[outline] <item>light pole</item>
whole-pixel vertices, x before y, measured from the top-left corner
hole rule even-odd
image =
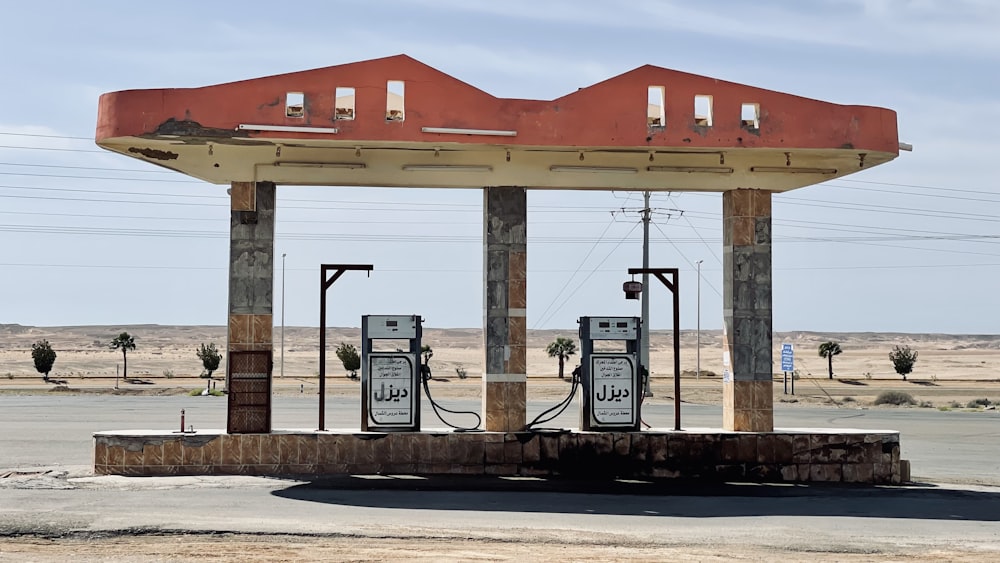
[[[700,295],[701,277],[700,270],[703,260],[698,260],[696,263],[698,280],[697,281],[697,289],[696,293],[697,311],[696,315],[697,321],[697,326],[696,333],[697,337],[696,350],[696,380],[700,380]]]
[[[282,253],[282,284],[281,307],[281,342],[280,377],[283,378],[284,374],[284,361],[285,339],[284,331],[285,325],[285,265],[286,253]]]

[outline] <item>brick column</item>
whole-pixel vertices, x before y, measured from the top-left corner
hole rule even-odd
[[[234,182],[231,186],[231,233],[229,271],[229,302],[227,356],[227,370],[229,398],[227,427],[231,433],[270,432],[271,408],[270,396],[273,347],[273,318],[272,313],[275,193],[275,184],[268,182]]]
[[[486,187],[484,191],[484,324],[485,358],[483,374],[483,408],[486,430],[505,432],[522,430],[526,423],[526,227],[526,189],[517,187]]]
[[[723,428],[734,431],[773,432],[773,394],[771,281],[771,193],[763,190],[738,189],[723,193],[724,248],[723,301],[726,336],[724,344],[725,352],[729,355],[731,372],[723,377]]]

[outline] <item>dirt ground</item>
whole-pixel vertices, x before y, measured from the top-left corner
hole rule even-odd
[[[195,352],[200,343],[214,343],[224,349],[226,329],[220,326],[177,326],[155,325],[122,326],[36,327],[0,324],[0,378],[38,377],[30,356],[31,343],[47,338],[58,354],[52,376],[56,378],[77,377],[112,377],[123,368],[122,354],[108,348],[108,343],[124,329],[136,338],[137,349],[127,355],[130,376],[199,375],[203,369]],[[908,345],[920,354],[911,378],[925,380],[1000,380],[1000,335],[975,335],[793,332],[775,334],[773,356],[778,373],[781,345],[788,342],[795,347],[795,366],[801,377],[827,377],[827,361],[817,355],[818,344],[830,340],[840,343],[844,353],[834,358],[834,373],[842,379],[900,380],[887,356],[894,345]],[[481,376],[483,345],[481,329],[448,329],[424,328],[423,342],[435,350],[431,363],[435,376],[456,377],[456,369],[464,369],[469,377]],[[283,360],[281,350],[281,327],[274,327],[274,374],[289,377],[315,377],[318,373],[318,328],[286,327]],[[530,376],[556,376],[559,363],[544,352],[547,345],[558,337],[578,338],[575,329],[527,331],[527,371]],[[672,337],[669,332],[654,331],[651,336],[651,371],[654,377],[673,376]],[[722,332],[703,330],[701,334],[700,366],[704,373],[722,373]],[[356,328],[329,328],[327,366],[329,375],[344,374],[332,350],[341,342],[360,344],[360,330]],[[681,370],[693,374],[698,362],[696,331],[681,331]],[[388,350],[402,344],[394,341],[379,341]],[[567,373],[579,361],[579,354],[568,360]]]
[[[954,562],[988,561],[994,554],[951,549],[946,551],[899,548],[893,551],[859,548],[855,552],[791,551],[779,547],[739,546],[707,547],[665,543],[619,544],[606,538],[595,538],[593,534],[565,532],[549,537],[530,538],[533,531],[524,529],[524,535],[468,538],[440,535],[409,538],[389,537],[334,537],[222,534],[209,536],[184,534],[170,535],[138,535],[123,537],[81,537],[50,539],[0,538],[0,560],[46,562],[135,561],[152,562],[206,559],[225,562],[290,561],[346,561],[359,562],[400,560],[415,561],[543,561],[560,562],[583,561],[656,562],[669,561],[796,561],[843,562],[879,561]]]
[[[791,332],[774,334],[776,360],[782,343],[794,344],[798,377],[794,396],[784,394],[781,372],[775,374],[775,404],[869,406],[880,392],[905,391],[926,408],[965,408],[970,401],[986,398],[992,402],[1000,401],[1000,335],[973,335]],[[200,343],[225,343],[226,327],[145,325],[133,326],[32,327],[0,324],[0,392],[111,392],[145,394],[180,394],[205,385],[195,351]],[[432,393],[444,397],[478,398],[481,391],[482,333],[480,329],[425,329],[423,341],[434,349]],[[698,335],[693,331],[681,331],[682,401],[713,405],[721,403],[721,331],[701,331],[701,377],[696,377]],[[281,328],[276,326],[274,368],[275,393],[295,393],[318,385],[318,328],[286,327],[283,361],[280,348]],[[564,397],[567,384],[557,378],[558,362],[545,354],[545,346],[559,336],[577,338],[573,330],[528,331],[529,400]],[[666,331],[651,334],[652,403],[673,401],[672,335]],[[328,381],[331,393],[356,393],[357,384],[347,380],[332,350],[340,341],[359,344],[360,330],[355,328],[329,328]],[[58,354],[51,378],[62,385],[42,383],[29,355],[32,342],[47,338]],[[119,380],[119,390],[114,391],[116,371],[123,370],[122,354],[109,349],[107,343],[123,329],[136,337],[137,349],[128,356],[128,374],[136,379]],[[908,345],[920,354],[914,371],[905,382],[893,370],[887,356],[893,345]],[[828,362],[817,354],[818,345],[830,339],[840,343],[844,352],[834,358],[834,380],[828,379]],[[578,361],[578,355],[570,358],[564,370],[568,373]],[[401,343],[383,340],[383,346],[392,349]],[[224,362],[216,374],[225,374]],[[468,378],[458,377],[462,369]]]

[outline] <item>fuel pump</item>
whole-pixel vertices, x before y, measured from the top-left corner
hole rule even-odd
[[[384,315],[367,315],[362,317],[362,360],[361,431],[420,431],[420,394],[421,372],[420,356],[422,332],[421,317],[417,315],[396,316]],[[407,350],[387,351],[374,351],[374,340],[408,340]]]
[[[641,416],[640,412],[644,369],[639,365],[638,353],[641,331],[641,320],[637,317],[580,317],[579,322],[579,334],[581,342],[581,357],[583,396],[581,403],[581,430],[627,430],[636,431],[640,429]],[[594,351],[594,341],[624,341],[625,351]]]

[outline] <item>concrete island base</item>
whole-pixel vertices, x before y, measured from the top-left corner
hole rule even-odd
[[[452,432],[447,430],[415,432],[385,432],[283,430],[267,434],[227,434],[221,431],[174,432],[150,431],[112,431],[95,433],[95,474],[136,476],[207,475],[318,476],[372,474],[477,475],[555,477],[611,479],[672,478],[738,482],[839,482],[895,485],[909,480],[908,462],[900,460],[899,432],[889,431],[806,429],[781,429],[767,433],[730,432],[714,429],[670,431],[656,429],[638,432]]]

